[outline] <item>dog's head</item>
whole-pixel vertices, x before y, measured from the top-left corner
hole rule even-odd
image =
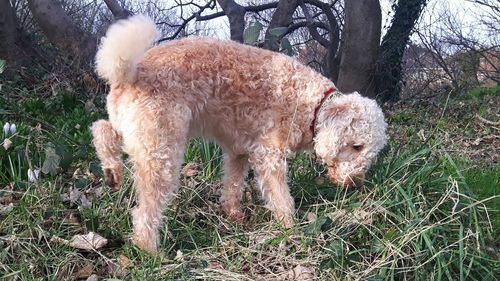
[[[316,155],[327,165],[328,171],[328,175],[331,181],[342,186],[354,187],[363,185],[365,173],[368,169],[372,161],[384,146],[387,140],[386,130],[387,126],[381,109],[374,100],[363,97],[356,92],[354,93],[333,98],[325,103],[320,109],[317,116],[316,131],[317,133],[314,139],[314,147]]]

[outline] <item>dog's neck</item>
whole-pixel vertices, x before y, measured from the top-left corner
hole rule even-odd
[[[314,115],[310,128],[312,134],[312,138],[314,139],[316,131],[317,123],[317,117],[320,111],[324,109],[325,105],[329,104],[331,100],[340,94],[340,92],[334,87],[332,87],[323,93],[323,96],[320,102],[315,109],[314,114]]]

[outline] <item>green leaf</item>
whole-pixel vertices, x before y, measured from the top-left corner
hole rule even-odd
[[[387,279],[382,276],[376,275],[378,276],[372,276],[365,280],[370,281],[383,281]]]
[[[0,74],[4,72],[6,65],[6,61],[1,59],[0,60]]]
[[[104,175],[100,162],[96,161],[93,161],[89,163],[89,171],[96,176],[103,179]]]
[[[338,264],[334,262],[334,260],[330,258],[328,258],[320,262],[320,266],[318,267],[322,270],[326,270],[331,269],[338,267]]]
[[[92,180],[85,178],[75,179],[74,184],[75,188],[80,189],[80,190],[86,188],[88,186],[92,183]]]
[[[308,235],[316,235],[322,232],[328,230],[331,226],[333,221],[329,218],[324,216],[320,216],[318,219],[310,224],[304,229],[304,233]]]
[[[62,145],[58,144],[57,146],[56,144],[55,150],[56,152],[60,157],[59,167],[63,169],[64,170],[68,169],[73,159],[73,157],[71,153],[66,149],[64,145]]]
[[[290,56],[293,56],[295,52],[294,51],[292,46],[290,42],[287,38],[282,38],[281,43],[281,51]]]
[[[270,36],[269,38],[265,40],[264,47],[265,48],[271,50],[278,50],[280,45],[279,44],[279,38],[275,36]]]
[[[253,25],[248,27],[244,32],[244,36],[243,34],[245,44],[255,44],[257,41],[263,28],[263,26],[260,22],[256,21]]]
[[[288,30],[288,28],[286,27],[275,27],[277,28],[273,28],[269,30],[269,33],[275,36],[280,37],[284,35]]]
[[[82,208],[81,210],[80,208],[80,213],[87,229],[91,231],[96,231],[99,227],[100,222],[99,221],[99,212],[95,209],[88,209]]]
[[[54,175],[58,172],[59,168],[59,165],[61,158],[56,152],[55,148],[50,144],[45,149],[45,159],[42,166],[42,172],[45,174],[49,174]]]
[[[340,257],[344,256],[344,244],[342,240],[339,239],[335,240],[329,243],[328,248],[328,249],[332,251],[332,255],[335,257]]]

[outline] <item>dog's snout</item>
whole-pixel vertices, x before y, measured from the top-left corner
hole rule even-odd
[[[362,173],[344,175],[340,174],[336,166],[329,166],[328,169],[328,176],[332,182],[333,183],[341,186],[350,188],[353,187],[359,187],[363,186],[364,182],[364,174]]]
[[[362,175],[358,175],[356,176],[349,176],[344,179],[343,186],[350,188],[354,187],[355,188],[363,186],[364,182],[363,177]]]
[[[344,181],[342,185],[348,187],[357,187],[357,185],[353,178],[347,177]]]

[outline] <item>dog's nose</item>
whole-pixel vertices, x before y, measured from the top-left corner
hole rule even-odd
[[[354,180],[355,179],[353,179],[349,177],[345,179],[343,183],[343,186],[351,188],[352,187],[356,187],[358,186]]]
[[[332,182],[333,183],[339,185],[343,187],[351,188],[352,187],[359,187],[363,186],[364,182],[364,175],[363,173],[359,173],[346,176],[343,176],[339,175],[337,169],[336,170],[334,166],[329,166],[328,169],[328,176]]]
[[[343,181],[343,186],[351,188],[354,187],[354,188],[363,186],[364,182],[363,176],[351,176],[353,177],[349,177],[345,178],[344,183]]]

